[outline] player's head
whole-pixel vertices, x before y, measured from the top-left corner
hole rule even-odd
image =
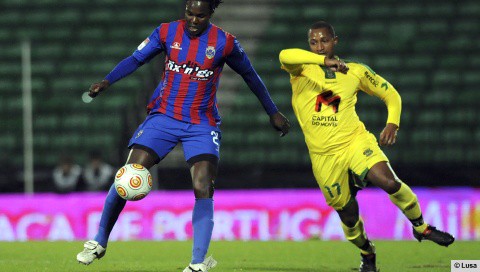
[[[334,47],[338,42],[338,38],[335,34],[334,29],[332,25],[324,21],[318,21],[311,26],[308,32],[308,41],[311,51],[315,53],[325,55],[330,58],[334,56]]]
[[[191,36],[198,36],[204,32],[209,25],[210,21],[215,9],[219,6],[222,0],[186,0],[185,15],[186,23],[187,21],[186,29]]]

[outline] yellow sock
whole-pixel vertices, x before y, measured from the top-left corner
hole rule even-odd
[[[425,223],[423,223],[423,224],[417,227],[418,226],[414,226],[415,231],[418,233],[423,233],[426,229],[429,226]]]
[[[423,220],[420,205],[416,196],[408,185],[402,182],[401,181],[401,186],[399,190],[393,194],[389,195],[390,199],[405,215],[412,223],[416,232],[423,233],[427,227],[427,224]]]
[[[375,253],[374,250],[373,244],[366,246],[368,239],[365,232],[364,227],[363,219],[360,217],[356,224],[351,228],[342,223],[342,228],[344,232],[346,239],[348,240],[357,246],[360,250],[362,254],[367,255],[373,253]]]

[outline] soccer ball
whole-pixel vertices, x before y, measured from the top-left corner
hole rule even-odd
[[[119,169],[116,174],[114,184],[117,192],[119,196],[126,200],[135,201],[143,199],[151,191],[152,187],[152,177],[148,169],[143,166],[139,164],[127,164]]]

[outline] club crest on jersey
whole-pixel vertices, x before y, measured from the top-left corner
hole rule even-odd
[[[176,42],[172,42],[174,43],[170,46],[170,48],[180,50],[182,50],[181,46],[180,48],[180,43]]]
[[[369,148],[367,149],[363,152],[364,155],[368,157],[372,155],[373,153],[373,151]]]
[[[208,59],[212,59],[215,55],[216,51],[214,47],[212,46],[208,46],[206,49],[205,54],[206,52],[206,56]]]

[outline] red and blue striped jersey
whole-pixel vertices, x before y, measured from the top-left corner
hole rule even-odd
[[[155,90],[149,102],[147,109],[150,114],[161,113],[180,120],[194,124],[208,124],[212,126],[220,125],[220,118],[217,106],[216,94],[220,77],[225,62],[234,70],[241,75],[253,70],[251,63],[235,37],[211,23],[199,37],[191,37],[185,29],[185,19],[173,22],[161,24],[137,49],[133,54],[134,58],[142,64],[147,62],[159,53],[166,52],[165,68],[161,82]],[[268,95],[266,110],[274,113],[276,108]]]

